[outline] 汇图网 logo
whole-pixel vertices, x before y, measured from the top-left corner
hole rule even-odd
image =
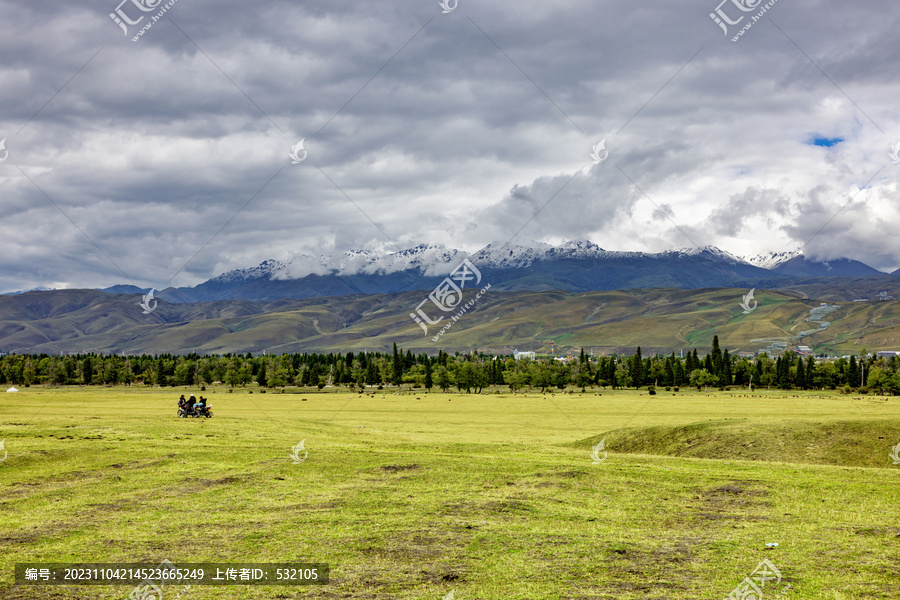
[[[602,140],[592,147],[592,151],[590,155],[593,160],[594,160],[595,164],[599,164],[605,161],[609,157],[609,153],[605,146],[606,138],[602,139]]]
[[[755,288],[753,288],[747,294],[743,296],[743,300],[740,304],[744,314],[748,314],[754,310],[758,304],[753,295],[754,295]],[[753,302],[752,306],[750,306],[750,302]]]
[[[308,153],[304,146],[305,138],[303,138],[294,145],[291,149],[289,156],[292,160],[292,164],[298,164],[304,161],[307,157]]]
[[[154,293],[155,289],[151,288],[150,293],[143,295],[143,299],[140,305],[144,310],[142,314],[149,314],[154,311],[157,306],[158,301],[154,299]]]
[[[294,460],[293,464],[299,464],[306,460],[308,456],[308,450],[305,449],[305,439],[292,448],[292,454],[289,456]],[[301,451],[303,453],[302,458],[300,455]]]
[[[608,454],[605,450],[605,438],[599,442],[599,443],[592,447],[591,456],[593,463],[591,464],[598,464],[602,462],[606,459]],[[599,455],[602,451],[602,457]]]

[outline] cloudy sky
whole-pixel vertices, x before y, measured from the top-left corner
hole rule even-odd
[[[352,249],[394,250],[428,242],[474,252],[489,242],[591,240],[606,249],[655,251],[713,244],[740,256],[800,248],[813,259],[846,256],[886,271],[900,267],[899,168],[888,155],[900,139],[900,55],[896,52],[900,5],[885,0],[857,3],[777,0],[756,23],[750,20],[766,5],[758,0],[728,0],[717,8],[731,24],[726,34],[711,17],[719,0],[560,1],[398,0],[392,2],[177,0],[154,22],[167,3],[157,0],[0,1],[0,139],[6,138],[0,165],[0,292],[42,287],[100,287],[124,282],[146,287],[195,284],[228,270],[298,253],[330,254]],[[596,164],[592,148],[603,139],[609,157]],[[289,153],[302,138],[304,160],[294,165]]]

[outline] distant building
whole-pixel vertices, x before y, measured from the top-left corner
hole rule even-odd
[[[810,356],[813,354],[813,350],[809,347],[804,345],[799,345],[795,348],[795,352],[801,355],[806,356]]]
[[[900,356],[900,352],[896,351],[878,351],[876,354],[877,357],[883,357],[888,358],[896,356]]]
[[[772,342],[768,347],[764,349],[760,349],[756,354],[760,355],[764,353],[771,357],[780,355],[787,349],[788,343],[786,342]]]
[[[532,351],[528,352],[520,352],[516,349],[514,352],[514,356],[515,360],[527,359],[534,360],[536,355],[536,353]]]

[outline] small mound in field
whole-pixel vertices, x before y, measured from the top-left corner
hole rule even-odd
[[[605,448],[612,456],[617,453],[674,456],[708,459],[745,460],[807,464],[820,464],[851,467],[890,468],[893,463],[889,455],[893,446],[900,442],[900,420],[832,421],[828,422],[800,421],[765,422],[746,419],[726,419],[679,426],[664,426],[629,428],[609,431],[571,444],[589,452],[591,447],[605,439]]]

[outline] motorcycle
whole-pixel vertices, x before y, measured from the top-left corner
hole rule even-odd
[[[203,417],[210,418],[214,415],[210,409],[212,407],[204,403],[192,403],[189,401],[179,401],[178,405],[177,416],[180,418],[188,418],[186,417],[196,418]]]

